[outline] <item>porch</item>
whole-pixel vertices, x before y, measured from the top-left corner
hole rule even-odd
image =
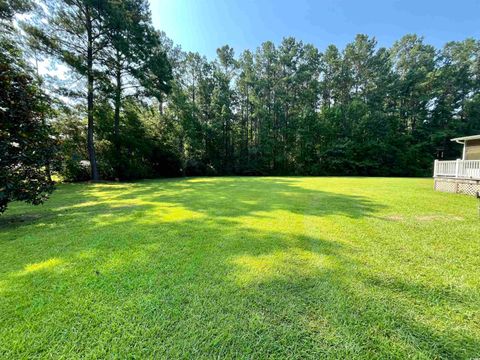
[[[434,165],[434,178],[441,177],[452,178],[469,179],[480,180],[480,160],[464,160],[456,159],[458,160],[446,161],[441,161],[435,160]]]
[[[480,190],[480,160],[464,160],[442,161],[436,160],[434,164],[434,189],[437,191],[454,193],[458,193],[475,196]]]
[[[438,191],[460,193],[471,195],[476,195],[480,190],[480,135],[475,135],[466,137],[451,139],[453,141],[463,145],[462,159],[446,161],[435,160],[434,165],[434,189]]]

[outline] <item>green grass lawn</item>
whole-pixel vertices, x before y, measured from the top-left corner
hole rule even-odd
[[[48,202],[38,207],[14,203],[0,219],[0,358],[225,358],[480,358],[480,222],[474,197],[433,192],[431,179],[344,178],[252,178],[229,177],[162,180],[112,184],[61,184]]]

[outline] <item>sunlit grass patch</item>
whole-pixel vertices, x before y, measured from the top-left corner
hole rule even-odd
[[[55,267],[63,263],[64,262],[60,259],[56,258],[51,258],[51,259],[37,263],[31,264],[26,265],[24,270],[20,274],[25,275],[29,273],[39,271],[50,270]]]

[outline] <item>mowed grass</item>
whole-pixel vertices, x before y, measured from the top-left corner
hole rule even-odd
[[[0,358],[346,358],[480,358],[480,224],[475,197],[433,192],[431,179],[340,178],[252,178],[228,177],[162,180],[109,184],[62,184],[45,205],[37,207],[15,203],[0,219]]]

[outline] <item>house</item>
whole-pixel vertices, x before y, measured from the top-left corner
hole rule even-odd
[[[480,135],[470,136],[455,138],[451,140],[463,145],[462,159],[447,161],[434,160],[434,189],[438,191],[460,193],[471,195],[476,195],[480,190]]]

